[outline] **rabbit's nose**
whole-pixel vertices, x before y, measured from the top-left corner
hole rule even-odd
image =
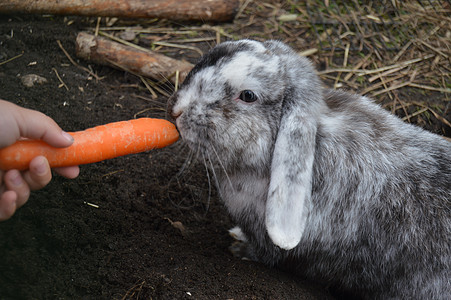
[[[176,112],[172,110],[170,114],[173,119],[175,120],[183,113],[180,111]]]
[[[178,93],[173,94],[168,100],[167,105],[167,112],[171,119],[175,121],[180,117],[185,109],[185,108],[180,105],[179,97]]]

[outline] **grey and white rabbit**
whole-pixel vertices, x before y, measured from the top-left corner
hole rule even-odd
[[[248,255],[266,264],[284,268],[342,291],[368,299],[451,299],[451,143],[439,136],[403,122],[365,97],[323,87],[311,63],[283,43],[277,41],[257,42],[249,39],[219,44],[202,58],[189,74],[177,92],[168,101],[168,111],[175,120],[183,140],[206,161],[217,180],[218,189],[227,209],[242,231],[248,244]]]

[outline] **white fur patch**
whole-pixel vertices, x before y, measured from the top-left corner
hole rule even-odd
[[[198,93],[198,88],[202,80],[204,85],[211,85],[209,79],[214,78],[215,74],[215,67],[208,67],[195,74],[192,79],[192,83],[187,88],[183,90],[183,93],[180,93],[180,96],[173,108],[173,113],[177,115],[186,110],[187,107],[192,103],[198,101],[201,96]],[[206,97],[202,101],[208,102],[208,100],[215,100],[210,98]]]
[[[269,61],[262,61],[250,53],[246,52],[240,52],[228,63],[221,69],[220,73],[224,80],[234,87],[240,90],[248,89],[257,91],[262,89],[261,83],[256,76],[251,76],[250,71],[261,68],[265,74],[270,74],[278,72],[278,59],[275,58]]]
[[[244,234],[239,226],[232,227],[234,228],[229,229],[229,235],[233,238],[238,241],[245,242],[249,241],[248,240],[245,234]]]
[[[338,115],[330,116],[322,116],[320,120],[321,125],[324,126],[324,131],[332,133],[337,132],[343,132],[344,116],[340,115],[336,114]]]
[[[265,209],[264,202],[260,201],[251,201],[251,199],[261,199],[266,196],[268,181],[261,178],[250,176],[231,176],[230,178],[231,182],[246,182],[241,191],[237,191],[229,184],[225,184],[221,186],[221,194],[228,209],[231,215],[237,215],[245,211],[254,211],[258,217],[263,219],[265,215]]]

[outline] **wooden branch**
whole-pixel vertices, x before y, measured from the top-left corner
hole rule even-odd
[[[132,18],[160,18],[190,21],[211,21],[220,22],[231,21],[237,13],[239,6],[239,0],[146,0],[60,0],[56,1],[42,0],[9,0],[7,1],[0,1],[0,14],[30,13],[41,14],[73,15],[94,16],[102,16]]]
[[[100,64],[109,66],[131,72],[135,74],[159,80],[169,79],[174,84],[176,80],[175,75],[176,71],[179,71],[179,82],[183,81],[188,73],[194,66],[190,63],[185,61],[181,61],[147,50],[143,50],[133,47],[125,45],[100,37],[89,34],[84,32],[80,32],[77,37],[76,42],[76,53],[78,57]]]

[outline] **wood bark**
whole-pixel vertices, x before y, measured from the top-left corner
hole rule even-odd
[[[56,1],[44,0],[8,0],[6,1],[0,1],[0,14],[29,13],[44,14],[98,16],[120,17],[127,18],[160,18],[189,21],[206,21],[223,22],[232,20],[237,12],[239,7],[239,0],[60,0]]]
[[[80,32],[77,37],[76,42],[76,56],[98,64],[106,65],[131,72],[140,75],[158,80],[168,79],[175,84],[175,72],[179,70],[179,82],[182,82],[193,67],[191,63],[174,59],[150,50],[142,50],[115,42],[102,37],[95,36],[84,32]]]

